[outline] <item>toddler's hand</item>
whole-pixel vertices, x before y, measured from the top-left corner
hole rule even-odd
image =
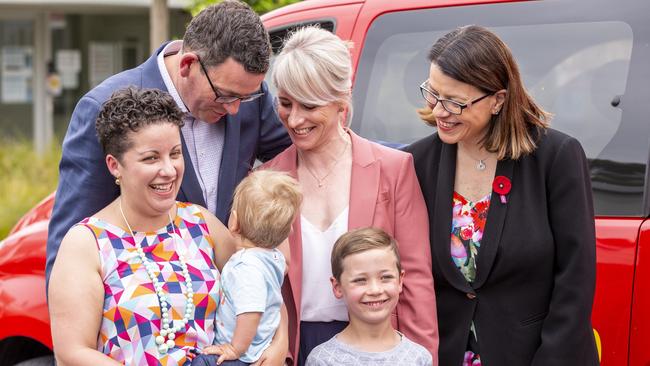
[[[212,345],[204,348],[202,352],[204,354],[213,354],[220,355],[217,360],[217,365],[220,365],[223,361],[230,360],[236,360],[239,358],[239,354],[231,344],[222,344],[218,345]]]

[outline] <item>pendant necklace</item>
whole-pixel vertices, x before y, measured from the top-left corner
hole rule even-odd
[[[318,187],[318,188],[322,188],[324,184],[323,183],[328,176],[334,171],[334,169],[340,160],[341,158],[347,150],[347,148],[350,143],[346,141],[345,144],[344,148],[341,153],[337,156],[329,169],[325,175],[321,178],[318,177],[309,167],[306,163],[303,158],[303,164],[312,177],[317,181]]]
[[[477,170],[481,171],[485,170],[486,166],[484,159],[478,159],[478,161],[475,167]]]
[[[183,319],[177,320],[172,319],[172,314],[168,307],[169,302],[167,297],[163,290],[164,282],[159,281],[155,271],[161,271],[157,264],[147,258],[140,242],[136,241],[134,233],[123,211],[120,198],[118,202],[118,206],[123,219],[133,239],[138,254],[143,264],[156,292],[158,298],[161,311],[161,326],[160,335],[156,336],[155,341],[160,354],[165,354],[171,349],[175,347],[175,341],[176,335],[179,331],[184,330],[193,314],[194,307],[193,302],[193,293],[192,284],[184,253],[177,253],[179,260],[182,273],[185,279],[186,291],[184,294],[186,299],[186,305]],[[168,213],[169,220],[172,227],[172,233],[168,233],[176,248],[180,248],[177,244],[176,238],[179,234],[176,232],[176,228],[169,212]],[[182,292],[182,286],[179,286]]]
[[[486,161],[489,157],[489,155],[486,157],[482,159],[477,159],[472,156],[466,151],[465,150],[465,154],[471,158],[472,160],[476,161],[476,166],[475,164],[474,168],[479,171],[483,171],[485,170],[487,166]]]

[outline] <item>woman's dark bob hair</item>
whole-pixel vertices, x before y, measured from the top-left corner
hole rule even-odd
[[[437,40],[428,53],[428,59],[446,75],[456,80],[473,86],[486,93],[492,93],[506,89],[505,101],[499,114],[493,116],[482,142],[484,148],[491,152],[497,153],[498,159],[516,159],[534,151],[536,147],[536,136],[548,126],[550,115],[541,108],[526,91],[521,79],[518,67],[508,46],[495,34],[484,27],[470,25],[455,29]],[[422,119],[429,125],[437,126],[431,108],[426,107],[418,111]]]

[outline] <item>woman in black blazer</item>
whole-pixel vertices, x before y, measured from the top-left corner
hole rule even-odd
[[[468,26],[454,30],[438,40],[428,53],[431,64],[429,76],[420,87],[428,107],[420,112],[424,120],[437,128],[437,132],[407,147],[414,157],[417,174],[428,208],[440,338],[439,358],[441,366],[598,365],[598,358],[590,321],[595,284],[595,234],[589,173],[584,152],[576,139],[548,128],[549,117],[526,92],[510,50],[494,33],[482,27]]]

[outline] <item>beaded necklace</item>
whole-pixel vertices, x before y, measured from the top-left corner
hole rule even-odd
[[[193,295],[192,282],[183,252],[178,253],[179,260],[187,291],[184,293],[186,300],[186,305],[183,319],[179,320],[173,320],[172,315],[168,308],[168,300],[166,295],[163,290],[164,282],[159,281],[155,271],[159,269],[157,264],[147,258],[141,244],[135,240],[135,235],[123,211],[120,198],[118,202],[118,206],[123,219],[134,241],[137,252],[143,264],[156,292],[159,302],[161,310],[161,325],[160,335],[156,336],[155,341],[158,346],[158,350],[161,354],[165,354],[171,349],[175,347],[175,340],[177,332],[184,330],[193,314],[194,307],[193,302]],[[169,220],[172,227],[172,233],[169,234],[176,248],[180,248],[177,244],[176,238],[179,234],[177,232],[171,216],[168,211]]]

